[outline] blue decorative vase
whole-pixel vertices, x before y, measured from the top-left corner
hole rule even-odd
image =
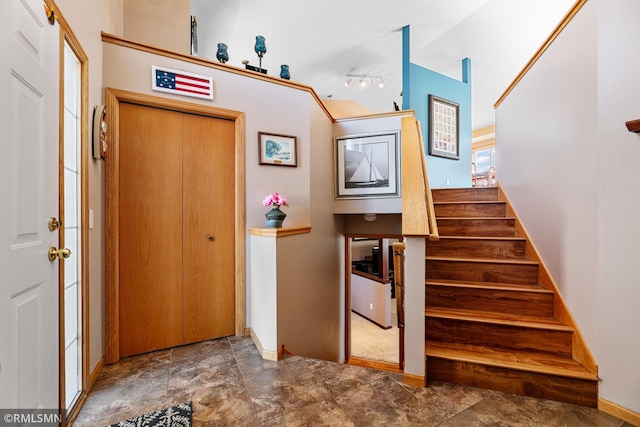
[[[289,66],[285,64],[281,65],[280,77],[283,79],[289,80],[290,78]]]
[[[224,43],[218,43],[218,47],[216,55],[216,58],[222,63],[226,63],[229,59],[227,48],[227,45]]]
[[[279,209],[279,206],[275,205],[270,211],[265,214],[266,219],[267,219],[266,223],[267,227],[274,228],[282,228],[282,224],[286,216],[286,214]]]
[[[254,49],[258,56],[261,58],[267,51],[265,43],[265,39],[263,36],[259,35],[257,36],[256,37],[256,41]]]

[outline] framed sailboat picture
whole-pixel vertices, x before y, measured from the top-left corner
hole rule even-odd
[[[335,198],[358,198],[367,197],[371,198],[396,197],[400,196],[399,185],[399,167],[400,131],[392,131],[385,133],[342,136],[334,138],[335,144],[336,186]]]

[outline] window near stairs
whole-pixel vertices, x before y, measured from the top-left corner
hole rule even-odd
[[[495,125],[491,125],[483,128],[477,129],[472,132],[472,186],[492,186],[497,185],[496,177],[495,162],[496,151],[495,142]]]
[[[495,146],[487,148],[472,151],[472,182],[473,186],[492,186],[496,185],[495,162]]]

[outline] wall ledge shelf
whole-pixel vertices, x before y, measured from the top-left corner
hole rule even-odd
[[[296,226],[294,227],[272,228],[249,228],[250,235],[265,237],[275,237],[275,238],[288,236],[302,234],[311,233],[311,226]]]

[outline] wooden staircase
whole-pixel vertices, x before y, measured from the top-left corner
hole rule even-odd
[[[593,407],[597,406],[598,386],[597,367],[552,280],[544,268],[500,189],[494,188],[440,189],[432,191],[440,240],[426,242],[426,307],[425,311],[427,378]]]

